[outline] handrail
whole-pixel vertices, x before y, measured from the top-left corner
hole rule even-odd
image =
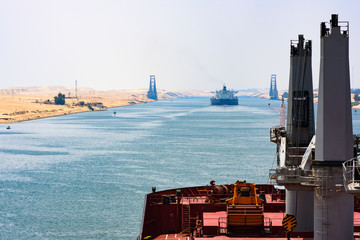
[[[351,192],[359,192],[360,194],[360,166],[359,161],[356,157],[351,159],[344,162],[343,165],[343,177],[344,187],[346,191]],[[350,187],[352,186],[353,188]]]
[[[272,222],[270,217],[264,217],[264,227],[268,227],[269,228],[270,227],[271,229],[272,225]]]
[[[297,183],[303,183],[314,182],[315,178],[314,174],[314,170],[304,170],[298,167],[294,168],[291,167],[287,168],[283,167],[283,168],[270,169],[269,172],[269,178],[276,181],[278,183],[276,184]]]

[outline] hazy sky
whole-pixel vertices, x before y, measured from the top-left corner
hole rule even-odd
[[[313,40],[313,70],[314,88],[318,88],[319,62],[320,22],[329,21],[332,13],[339,13],[339,21],[350,21],[350,67],[353,86],[360,87],[360,1],[354,0],[333,1],[329,0],[306,0],[302,1],[280,0],[129,0],[43,0],[0,0],[0,89],[21,86],[73,86],[76,78],[79,86],[90,87],[100,90],[110,90],[148,88],[150,74],[156,74],[157,87],[161,89],[184,90],[189,89],[210,90],[221,88],[223,83],[234,89],[259,88],[269,88],[271,74],[277,74],[278,89],[287,89],[289,74],[289,52],[291,39],[297,39],[297,34],[304,34],[305,38]]]

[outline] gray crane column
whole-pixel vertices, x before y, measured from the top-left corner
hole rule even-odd
[[[305,42],[303,35],[299,35],[298,42],[294,44],[292,40],[291,46],[290,67],[288,102],[287,124],[286,133],[289,146],[294,147],[307,147],[315,133],[314,109],[313,98],[313,93],[311,57],[312,53],[310,40]]]
[[[339,186],[343,184],[341,163],[353,157],[352,122],[350,95],[349,62],[349,50],[348,25],[345,21],[345,28],[339,26],[337,15],[332,15],[330,30],[325,23],[321,23],[321,49],[320,70],[316,141],[315,160],[313,164],[317,181],[317,185],[314,196],[314,239],[353,239],[353,196],[345,193]]]
[[[291,41],[290,69],[289,88],[288,103],[287,124],[286,133],[288,145],[287,150],[286,165],[290,167],[294,166],[296,167],[300,165],[302,156],[306,148],[310,142],[315,132],[313,95],[312,74],[311,57],[312,53],[311,46],[311,41],[305,42],[303,35],[299,35],[298,41]],[[314,196],[313,191],[288,190],[287,186],[286,195],[286,213],[295,216],[297,220],[297,226],[293,232],[313,232],[313,214]]]

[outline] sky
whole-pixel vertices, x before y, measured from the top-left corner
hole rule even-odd
[[[212,90],[221,88],[224,83],[231,89],[269,88],[271,74],[277,74],[278,89],[287,90],[289,77],[290,40],[296,40],[299,34],[304,34],[305,40],[313,40],[313,54],[312,63],[314,88],[318,88],[320,53],[320,22],[329,22],[332,14],[339,14],[339,21],[349,21],[350,62],[351,82],[353,88],[360,88],[360,0],[305,0],[301,1],[277,0],[92,0],[0,0],[0,89],[15,87],[34,86],[60,86],[73,87],[76,79],[79,87],[89,87],[100,90],[145,89],[149,87],[149,75],[154,74],[156,78],[157,88],[167,90]]]

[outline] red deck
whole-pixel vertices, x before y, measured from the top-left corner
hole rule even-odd
[[[226,218],[226,211],[219,211],[217,212],[204,212],[203,215],[203,224],[204,228],[209,227],[217,227],[219,224],[219,218]],[[265,218],[269,218],[271,221],[273,230],[278,231],[278,232],[283,231],[282,221],[285,213],[278,212],[280,213],[272,212],[265,212],[264,215]],[[354,212],[354,227],[355,231],[354,234],[356,236],[360,236],[358,232],[359,230],[360,232],[360,213],[358,212]],[[211,237],[211,239],[263,239],[267,239],[265,238],[261,238],[257,237],[253,238],[238,238],[222,236],[217,236],[215,237]],[[292,233],[292,237],[295,237],[298,239],[314,239],[312,238],[305,238],[297,237],[296,233]],[[287,239],[285,238],[270,238],[273,239]],[[197,239],[206,239],[204,238],[194,238]],[[360,237],[358,238],[355,239],[360,239]]]
[[[218,219],[221,217],[226,217],[226,211],[220,211],[216,212],[204,212],[203,215],[203,225],[206,226],[218,226]],[[272,225],[275,226],[282,226],[282,221],[285,214],[285,213],[278,212],[280,213],[273,212],[267,213],[269,212],[265,212],[264,215],[265,219],[267,217],[271,219],[272,221]],[[360,228],[360,212],[354,212],[354,227],[356,228]]]

